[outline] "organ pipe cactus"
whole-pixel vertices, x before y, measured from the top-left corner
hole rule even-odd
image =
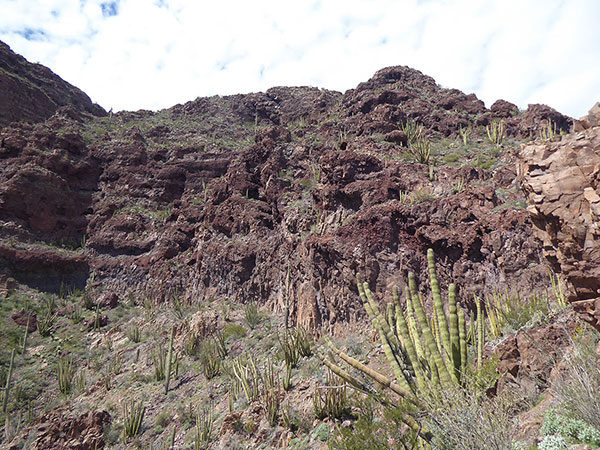
[[[166,363],[166,370],[165,377],[166,375],[165,384],[165,394],[168,393],[171,375],[173,359],[173,345],[175,328],[174,325],[171,329],[169,346]]]
[[[11,353],[10,363],[8,372],[6,380],[6,383],[4,391],[3,408],[3,414],[6,415],[8,403],[10,389],[15,355],[15,349],[13,349]]]
[[[449,284],[446,309],[443,301],[436,272],[434,252],[430,249],[427,253],[428,271],[433,300],[433,314],[429,317],[425,311],[424,303],[418,292],[414,273],[409,273],[406,293],[405,306],[401,304],[398,287],[393,288],[393,301],[384,310],[380,310],[368,285],[357,276],[357,282],[359,294],[374,329],[379,335],[384,353],[395,378],[390,378],[368,367],[335,347],[329,338],[325,340],[331,352],[328,359],[322,351],[318,354],[327,367],[355,388],[368,393],[373,393],[373,388],[353,376],[336,363],[334,358],[339,357],[347,364],[365,375],[382,388],[391,390],[402,399],[418,407],[420,394],[464,384],[465,380],[464,374],[468,367],[468,356],[467,345],[468,337],[465,313],[457,304],[455,284]],[[476,324],[477,330],[471,329],[477,339],[478,357],[478,369],[480,365],[484,334],[483,329],[485,325],[480,305]],[[418,426],[414,417],[406,415],[403,419],[407,425],[414,429]]]

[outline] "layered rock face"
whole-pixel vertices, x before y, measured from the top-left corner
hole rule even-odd
[[[47,119],[56,112],[58,108],[65,106],[71,106],[77,110],[98,116],[107,114],[103,108],[93,103],[84,92],[63,80],[46,67],[39,64],[31,64],[26,59],[12,51],[9,46],[0,41],[0,128],[14,121],[38,122]]]
[[[528,206],[536,234],[542,242],[544,255],[556,271],[564,274],[570,285],[569,300],[590,324],[600,331],[600,104],[596,104],[588,116],[575,123],[576,132],[552,140],[524,145],[520,153],[520,173],[522,180],[522,187],[527,196]]]

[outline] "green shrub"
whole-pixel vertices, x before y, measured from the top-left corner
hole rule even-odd
[[[545,419],[540,431],[545,435],[558,435],[575,443],[580,443],[589,444],[595,446],[600,446],[600,430],[596,429],[580,419],[576,419],[560,413],[555,409],[551,409],[546,412]]]
[[[543,440],[538,444],[538,450],[567,450],[568,448],[565,440],[560,436],[551,435],[549,436],[545,436]]]
[[[252,303],[247,304],[245,308],[244,313],[245,320],[250,329],[254,329],[262,320],[260,313],[255,303],[251,302]]]
[[[247,331],[242,325],[231,323],[227,323],[224,328],[223,335],[225,340],[240,339],[247,335]]]

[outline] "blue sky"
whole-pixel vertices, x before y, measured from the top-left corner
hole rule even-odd
[[[0,39],[31,61],[44,64],[109,110],[161,109],[206,95],[255,92],[282,85],[308,85],[344,91],[371,77],[376,70],[391,65],[408,65],[434,77],[440,85],[474,93],[489,106],[500,97],[525,109],[529,103],[545,103],[573,117],[583,116],[600,97],[600,0],[305,0],[245,0],[0,0]]]

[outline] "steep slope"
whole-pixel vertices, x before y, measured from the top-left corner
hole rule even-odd
[[[37,122],[45,120],[55,113],[58,108],[69,105],[78,111],[87,113],[97,116],[101,116],[106,114],[103,108],[91,102],[90,98],[82,91],[63,80],[46,67],[39,64],[29,63],[26,59],[12,51],[9,46],[0,41],[0,129],[13,121],[22,121]]]

